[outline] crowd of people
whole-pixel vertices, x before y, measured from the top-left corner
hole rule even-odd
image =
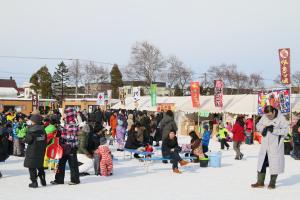
[[[113,156],[109,146],[114,144],[119,152],[127,149],[152,152],[154,147],[160,146],[164,164],[170,160],[173,173],[181,173],[179,166],[184,166],[190,163],[181,157],[181,153],[187,151],[189,156],[194,158],[191,162],[198,162],[203,158],[208,158],[210,140],[213,136],[211,123],[203,126],[203,131],[200,135],[193,131],[189,133],[191,140],[187,150],[178,144],[177,135],[178,128],[174,118],[174,113],[169,110],[164,113],[150,113],[146,111],[130,110],[109,110],[103,111],[99,108],[90,114],[86,110],[76,111],[71,107],[65,109],[63,115],[56,110],[52,111],[42,117],[38,111],[32,112],[29,116],[11,111],[0,114],[0,162],[5,160],[11,155],[24,157],[24,167],[28,168],[31,182],[28,187],[34,188],[38,187],[38,177],[42,186],[47,186],[44,168],[51,168],[55,170],[55,180],[51,181],[52,185],[64,184],[66,165],[67,161],[70,169],[70,185],[80,184],[80,176],[89,175],[90,169],[94,168],[96,175],[107,176],[113,175]],[[263,187],[266,167],[270,167],[271,179],[269,188],[275,188],[277,175],[283,171],[281,150],[285,148],[285,143],[288,130],[288,125],[278,110],[268,106],[265,114],[257,125],[258,131],[262,133],[263,138],[262,149],[259,156],[258,173],[258,181],[251,187]],[[253,131],[253,124],[243,116],[238,116],[234,125],[219,123],[216,135],[220,143],[221,150],[230,149],[229,141],[233,141],[233,148],[236,153],[235,160],[242,160],[244,155],[241,151],[241,145],[249,140]],[[293,143],[290,149],[293,158],[300,159],[300,121],[293,127],[291,136]],[[56,166],[47,155],[47,149],[57,141],[64,151]],[[140,159],[140,155],[136,152],[133,157]],[[271,152],[275,152],[279,156],[274,156]],[[273,145],[269,145],[271,140]]]

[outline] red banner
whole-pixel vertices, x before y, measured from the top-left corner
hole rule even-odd
[[[280,68],[281,72],[281,83],[284,84],[291,84],[290,69],[290,49],[288,48],[284,48],[286,49],[279,49]]]
[[[198,82],[191,82],[190,86],[190,90],[192,101],[193,108],[199,108],[200,106],[200,83]]]
[[[214,102],[216,107],[223,107],[223,89],[224,85],[222,80],[215,80],[214,83]]]

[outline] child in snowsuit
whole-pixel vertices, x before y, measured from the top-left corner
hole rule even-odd
[[[119,151],[123,151],[124,145],[124,141],[125,137],[126,129],[123,125],[124,125],[124,121],[120,118],[118,120],[118,125],[116,131],[116,136],[117,146],[118,144],[117,149]]]
[[[100,164],[100,174],[103,176],[108,176],[112,175],[113,165],[111,151],[110,151],[108,146],[106,145],[107,141],[105,137],[104,137],[100,139],[100,145],[96,151],[95,154],[97,154],[99,156]]]

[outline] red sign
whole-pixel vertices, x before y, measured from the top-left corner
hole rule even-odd
[[[190,85],[190,90],[192,101],[193,108],[199,108],[200,106],[200,83],[198,82],[191,82]]]
[[[222,80],[215,80],[214,83],[214,102],[216,107],[223,107],[223,91],[224,85]]]
[[[288,48],[284,48],[286,49],[279,49],[280,68],[281,70],[281,83],[284,84],[291,84],[290,69],[290,49]]]
[[[175,111],[175,104],[173,103],[157,103],[157,112],[165,112],[169,110],[174,111]]]

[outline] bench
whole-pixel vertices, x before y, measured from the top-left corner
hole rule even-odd
[[[124,149],[123,154],[124,152],[123,156],[124,160],[126,155],[124,154],[127,152],[131,153],[130,154],[130,157],[133,158],[133,154],[138,154],[144,156],[144,158],[145,158],[150,155],[154,155],[154,153],[152,152],[145,152],[144,150],[144,152],[134,149],[130,149],[124,148],[123,151]]]
[[[146,167],[146,171],[148,174],[149,170],[149,166],[151,161],[170,161],[171,159],[171,158],[155,157],[143,157],[145,158],[140,158],[139,160],[144,162],[144,166]],[[192,156],[188,157],[182,157],[183,160],[193,160],[197,158],[195,157]]]

